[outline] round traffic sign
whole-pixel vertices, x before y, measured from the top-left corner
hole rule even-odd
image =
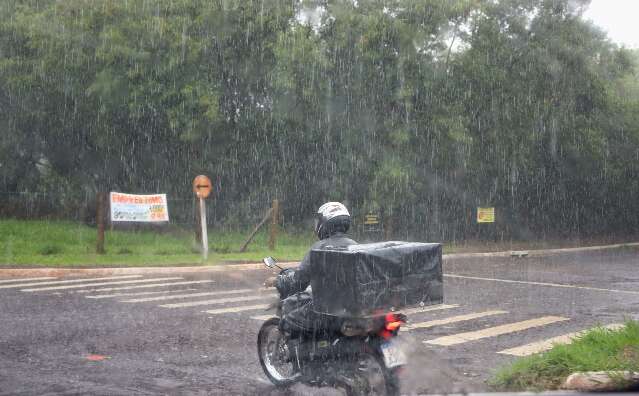
[[[193,181],[193,190],[195,194],[196,194],[198,198],[206,198],[210,195],[212,188],[211,180],[207,176],[203,175],[198,175]]]

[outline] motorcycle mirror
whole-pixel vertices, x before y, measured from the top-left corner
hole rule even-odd
[[[267,267],[272,268],[275,266],[276,266],[276,261],[273,257],[269,256],[262,259],[264,263]]]

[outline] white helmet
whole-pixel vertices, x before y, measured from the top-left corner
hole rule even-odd
[[[315,232],[319,239],[324,239],[336,232],[347,232],[350,227],[350,214],[345,206],[339,202],[328,202],[319,207],[316,215]]]

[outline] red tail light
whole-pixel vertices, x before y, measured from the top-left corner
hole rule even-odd
[[[400,314],[389,313],[385,315],[385,323],[384,328],[380,331],[380,335],[385,339],[390,338],[401,326],[406,320],[404,315]]]
[[[385,326],[386,330],[393,331],[399,328],[400,327],[402,322],[396,321],[392,322],[388,322]]]
[[[389,331],[394,331],[400,328],[400,327],[403,322],[402,318],[400,316],[393,313],[388,313],[385,317],[385,329]]]

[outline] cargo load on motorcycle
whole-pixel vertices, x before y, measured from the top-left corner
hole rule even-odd
[[[353,245],[341,248],[327,247],[321,250],[311,250],[310,256],[311,266],[311,281],[315,311],[329,315],[344,317],[360,317],[417,306],[439,304],[443,302],[442,245],[437,243],[423,243],[391,241],[387,242]]]

